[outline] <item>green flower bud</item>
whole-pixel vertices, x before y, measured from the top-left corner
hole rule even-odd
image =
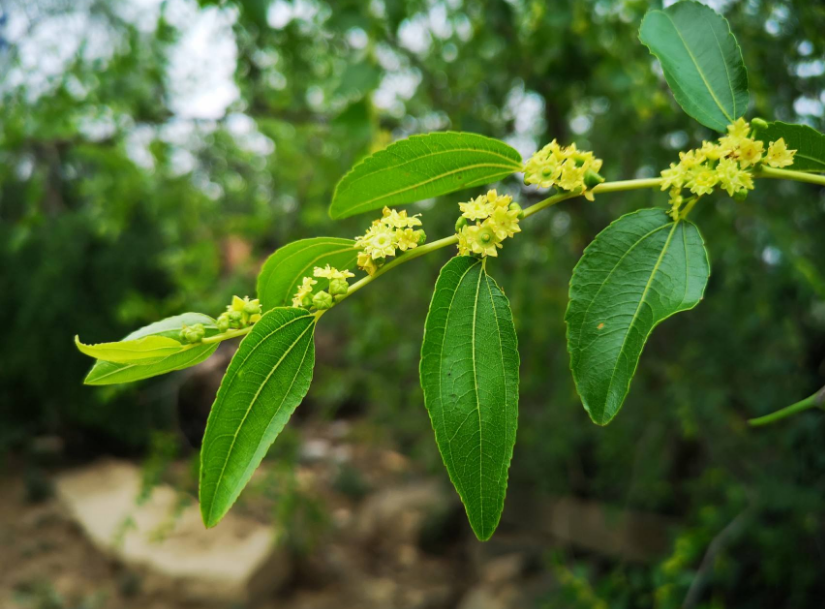
[[[763,130],[768,128],[768,123],[764,119],[760,118],[753,118],[751,121],[751,125],[754,130],[759,129]]]
[[[605,178],[598,173],[592,170],[588,169],[585,173],[584,182],[587,188],[592,188],[597,185],[604,182]]]
[[[243,310],[243,312],[249,315],[257,315],[261,314],[261,307],[257,299],[252,301],[245,303]]]
[[[741,202],[746,200],[748,194],[748,190],[746,189],[742,189],[736,192],[735,192],[733,197],[736,201]]]
[[[189,327],[184,326],[183,330],[181,331],[182,337],[186,342],[192,344],[200,342],[203,338],[205,334],[205,329],[203,325],[199,323]]]
[[[216,323],[218,330],[222,333],[226,332],[230,326],[230,321],[226,313],[222,313],[217,319],[217,323]]]
[[[459,217],[455,224],[455,229],[456,233],[461,232],[462,229],[468,225],[468,221],[466,217],[462,216],[460,217]]]
[[[227,315],[229,320],[229,324],[231,328],[240,329],[243,325],[243,314],[239,311],[234,310],[228,312]]]
[[[330,309],[333,305],[333,298],[328,292],[324,291],[320,291],[313,296],[312,301],[313,306],[317,309],[321,310]]]
[[[304,296],[301,302],[301,306],[304,308],[309,309],[312,305],[312,303],[313,299],[312,294],[307,294],[309,295]]]
[[[348,293],[349,285],[346,279],[331,279],[329,282],[329,293],[333,296],[342,295]]]
[[[414,235],[417,237],[417,241],[418,245],[422,245],[426,243],[426,239],[427,239],[425,231],[423,229],[419,229],[419,230],[414,231]]]
[[[518,216],[519,220],[524,218],[524,213],[522,208],[518,203],[514,202],[513,202],[509,204],[508,209],[511,211],[518,211]]]

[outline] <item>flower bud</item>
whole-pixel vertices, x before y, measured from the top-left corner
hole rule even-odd
[[[224,333],[229,329],[230,325],[230,321],[226,313],[222,313],[217,319],[216,325],[220,333]]]
[[[187,343],[194,344],[200,342],[203,338],[205,334],[205,330],[203,324],[196,324],[190,327],[184,326],[181,332],[182,337]]]
[[[461,232],[462,229],[467,226],[468,222],[467,218],[463,216],[462,216],[460,217],[459,217],[455,224],[455,229],[456,233]]]
[[[342,295],[347,293],[349,288],[348,283],[346,279],[331,279],[329,282],[329,293],[333,296]]]
[[[333,298],[328,292],[324,291],[320,291],[314,295],[312,299],[312,304],[316,309],[323,310],[331,308],[333,305]]]
[[[260,315],[261,311],[261,307],[258,300],[256,298],[255,300],[245,303],[243,308],[243,312],[251,316],[254,315]]]
[[[419,230],[414,231],[414,235],[417,237],[417,241],[418,245],[422,245],[427,242],[426,241],[426,234],[424,230],[423,229],[419,229]]]
[[[605,178],[598,173],[592,170],[588,169],[585,173],[584,178],[584,182],[587,188],[592,188],[599,184],[604,182]]]
[[[748,194],[748,190],[746,189],[742,189],[736,192],[735,192],[733,197],[736,201],[741,202],[746,200]]]
[[[313,299],[312,294],[306,294],[308,295],[304,296],[301,302],[301,306],[304,308],[308,309],[312,306],[313,302]]]
[[[524,218],[524,213],[522,208],[518,203],[514,202],[513,202],[509,204],[508,209],[511,211],[516,211],[518,212],[518,216],[519,220]]]
[[[243,316],[242,312],[235,310],[227,312],[230,327],[237,329],[241,328],[243,324]]]
[[[753,129],[759,129],[763,130],[768,128],[768,123],[764,119],[760,118],[754,118],[750,121]]]

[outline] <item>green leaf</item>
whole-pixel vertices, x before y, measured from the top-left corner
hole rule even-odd
[[[710,270],[703,241],[695,225],[687,221],[673,222],[663,209],[646,209],[620,217],[600,234],[586,249],[575,269],[570,284],[570,300],[566,315],[568,348],[574,380],[584,406],[595,423],[605,426],[617,414],[627,394],[644,345],[655,326],[676,313],[694,308],[702,298]]]
[[[309,389],[314,365],[314,333],[316,317],[302,308],[275,308],[265,314],[241,343],[224,376],[208,420],[201,451],[200,490],[201,513],[206,527],[215,526],[229,510],[294,411]]]
[[[653,10],[648,12],[642,22],[639,34],[641,40],[660,61],[666,79],[677,101],[688,115],[709,128],[724,132],[727,126],[745,113],[749,99],[747,73],[741,51],[726,19],[707,6],[688,0],[683,0],[663,10]]]
[[[522,161],[518,152],[503,142],[473,133],[438,132],[422,135],[416,135],[397,142],[365,159],[353,168],[337,185],[330,209],[330,216],[335,219],[344,218],[384,207],[404,204],[494,182],[522,170]]]
[[[215,344],[196,344],[184,351],[169,356],[157,362],[149,364],[133,363],[116,363],[99,360],[98,359],[83,382],[88,385],[107,385],[133,382],[193,366],[205,360],[213,354],[219,345]],[[191,326],[199,323],[204,325],[206,337],[218,334],[214,318],[198,313],[186,313],[156,322],[129,334],[122,340],[130,341],[154,335],[172,338],[177,337],[183,325]]]
[[[796,150],[793,166],[784,168],[801,171],[825,172],[825,135],[808,126],[781,122],[771,122],[765,130],[756,130],[756,137],[764,142],[766,147],[773,141],[783,138],[789,149]]]
[[[481,261],[471,257],[455,257],[444,266],[437,281],[426,322],[421,355],[420,376],[426,404],[441,455],[450,477],[464,504],[471,527],[480,540],[488,540],[498,525],[504,504],[509,466],[515,444],[518,410],[519,359],[516,335],[508,300],[494,280],[488,276]]]
[[[356,270],[357,251],[354,240],[328,237],[318,237],[294,242],[278,249],[267,259],[258,276],[257,285],[257,295],[264,311],[277,307],[290,305],[296,291],[304,276],[312,276],[314,267],[328,264],[340,270]]]
[[[158,362],[171,355],[181,352],[187,347],[175,339],[163,336],[153,335],[134,340],[88,345],[81,343],[78,336],[75,337],[75,344],[81,352],[96,359],[116,363],[125,363],[150,364]]]

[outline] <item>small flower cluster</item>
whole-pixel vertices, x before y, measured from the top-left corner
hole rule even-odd
[[[456,223],[459,255],[465,256],[473,254],[483,256],[497,256],[497,248],[502,248],[502,241],[520,232],[519,220],[522,215],[521,207],[506,195],[499,195],[496,190],[491,190],[487,193],[459,205],[462,215]]]
[[[248,295],[242,299],[234,295],[231,304],[227,306],[227,310],[217,318],[217,327],[220,332],[225,332],[230,329],[241,329],[249,326],[260,320],[262,313],[261,305],[258,299],[249,299]]]
[[[567,191],[576,191],[580,189],[588,200],[593,200],[592,188],[605,180],[598,173],[602,165],[602,160],[595,157],[592,151],[579,151],[574,143],[566,147],[560,146],[555,139],[531,157],[525,165],[524,170],[524,184],[535,184],[543,188],[555,187]]]
[[[754,188],[753,171],[761,164],[779,168],[791,165],[796,151],[788,149],[783,138],[770,143],[766,152],[763,142],[752,136],[750,123],[741,118],[727,127],[727,134],[719,139],[718,143],[704,142],[701,148],[680,153],[680,163],[671,163],[669,168],[662,171],[662,191],[670,189],[671,214],[675,219],[687,212],[701,196],[711,194],[717,186],[732,196],[743,198]],[[693,196],[683,197],[683,189],[688,189]],[[685,213],[680,212],[684,205]]]
[[[406,210],[398,211],[384,207],[382,218],[375,220],[365,234],[356,237],[356,247],[360,249],[357,259],[357,265],[370,275],[374,274],[387,258],[396,255],[396,250],[407,251],[423,244],[426,240],[426,235],[423,230],[414,228],[422,225],[418,215],[408,216]]]
[[[191,326],[183,325],[178,337],[182,343],[194,344],[201,342],[205,335],[205,328],[203,324],[199,323]]]
[[[327,264],[325,268],[315,267],[313,271],[314,277],[328,279],[328,290],[322,290],[313,294],[313,287],[319,282],[311,277],[304,277],[292,301],[293,306],[307,309],[314,308],[318,310],[325,310],[330,308],[347,294],[349,288],[348,279],[355,275],[347,270],[341,271]]]

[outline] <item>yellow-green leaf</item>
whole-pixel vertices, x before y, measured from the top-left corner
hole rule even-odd
[[[96,359],[114,363],[131,363],[150,364],[158,362],[189,347],[169,337],[154,335],[134,340],[87,345],[80,342],[79,337],[75,336],[75,344],[81,352]]]
[[[190,367],[202,362],[212,355],[218,347],[219,343],[201,344],[190,345],[187,349],[151,363],[142,362],[118,363],[97,360],[83,382],[88,385],[108,385],[132,382],[149,378],[170,372]],[[130,333],[122,340],[130,341],[153,335],[165,336],[171,338],[177,337],[182,327],[202,324],[205,329],[205,336],[209,337],[218,333],[215,320],[207,315],[196,313],[186,313],[156,322]]]

